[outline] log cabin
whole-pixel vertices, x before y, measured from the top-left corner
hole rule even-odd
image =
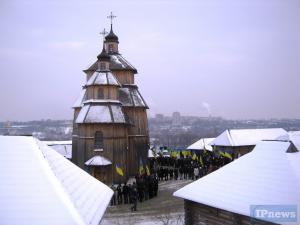
[[[249,225],[253,224],[257,225],[286,224],[299,224],[300,213],[299,209],[300,205],[300,179],[299,175],[300,169],[300,153],[293,142],[286,140],[284,141],[262,141],[257,144],[253,151],[192,183],[185,186],[174,193],[174,196],[179,197],[184,199],[185,221],[185,225]],[[273,213],[281,210],[285,211],[288,208],[293,209],[288,219],[272,217]],[[262,215],[257,209],[262,210],[266,210],[270,213]]]
[[[266,129],[228,129],[223,132],[213,140],[210,144],[215,152],[227,152],[232,155],[234,159],[252,151],[258,142],[264,140],[274,140],[281,136],[286,135],[288,132],[281,128],[268,128]]]

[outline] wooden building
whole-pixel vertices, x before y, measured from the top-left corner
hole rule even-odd
[[[275,140],[279,137],[288,134],[285,130],[281,128],[270,128],[266,129],[227,129],[213,140],[210,144],[213,147],[214,151],[218,151],[227,152],[233,155],[233,158],[237,158],[253,150],[253,149],[258,142],[262,140]]]
[[[149,145],[148,123],[146,110],[149,108],[140,93],[134,79],[137,71],[119,52],[119,42],[118,37],[114,34],[112,23],[111,24],[110,32],[105,37],[101,54],[97,56],[97,61],[84,71],[86,75],[86,83],[79,98],[74,106],[73,144],[72,148],[73,154],[72,161],[96,176],[100,180],[108,184],[124,181],[138,172],[138,163],[140,159],[146,161]],[[124,171],[124,177],[117,174],[115,168],[117,164]],[[91,164],[85,163],[96,156],[100,156],[96,164]],[[98,164],[105,161],[105,165]],[[113,18],[112,14],[109,18]]]
[[[300,210],[296,210],[286,219],[273,216],[272,209],[284,211],[286,205],[291,206],[295,209],[300,208],[300,179],[299,175],[300,167],[300,153],[295,146],[293,142],[287,141],[260,141],[253,150],[253,151],[219,169],[180,189],[173,195],[184,199],[185,221],[185,225],[230,225],[295,224],[299,224]],[[262,209],[270,213],[262,215],[256,209]]]

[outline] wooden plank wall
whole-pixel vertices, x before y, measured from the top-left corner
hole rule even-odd
[[[185,218],[185,225],[255,225],[274,225],[274,223],[251,219],[250,217],[242,215],[216,208],[206,205],[187,200],[184,200]]]

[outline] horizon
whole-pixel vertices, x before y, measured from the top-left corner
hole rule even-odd
[[[1,2],[0,26],[3,33],[0,39],[1,106],[0,121],[29,121],[46,119],[61,120],[73,117],[72,105],[76,100],[85,81],[85,74],[81,71],[95,61],[102,48],[100,31],[109,27],[108,15],[112,11],[117,17],[114,21],[114,31],[120,41],[120,53],[140,72],[135,77],[139,90],[150,108],[147,118],[152,118],[157,114],[171,115],[175,111],[179,111],[182,115],[204,117],[210,116],[234,120],[300,119],[300,93],[296,91],[300,85],[299,73],[300,67],[298,60],[300,56],[300,13],[300,2],[295,0],[277,0],[265,2],[258,0],[246,0],[242,2],[233,0],[217,1],[204,1],[189,0],[185,2],[161,0],[148,2],[135,0],[102,2],[92,0],[86,1],[79,0],[75,2],[67,1],[48,0],[41,2],[36,0],[24,1],[17,0]]]

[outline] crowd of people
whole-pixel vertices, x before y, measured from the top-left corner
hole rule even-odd
[[[157,196],[158,190],[158,180],[157,176],[153,173],[148,175],[145,173],[141,174],[137,174],[135,177],[135,181],[131,184],[124,183],[123,185],[119,184],[117,185],[119,186],[112,185],[111,187],[114,192],[114,194],[111,200],[111,205],[124,204],[133,204],[132,208],[131,206],[131,211],[136,211],[137,209],[137,201],[138,201],[142,202],[146,200],[151,199],[156,196]]]
[[[217,156],[213,153],[208,151],[205,153],[202,152],[197,154],[185,156],[181,153],[176,157],[158,157],[149,159],[151,171],[155,173],[160,181],[165,180],[189,179],[194,180],[206,175],[207,174],[212,172],[228,163],[233,161],[229,158],[221,156]]]
[[[112,185],[111,187],[114,192],[114,194],[111,200],[111,205],[128,204],[132,204],[131,211],[137,211],[137,201],[142,202],[157,196],[158,192],[158,185],[159,181],[177,180],[188,179],[195,180],[223,166],[231,161],[231,159],[223,156],[218,156],[211,152],[200,153],[191,155],[184,155],[180,153],[175,156],[171,154],[170,157],[159,156],[154,158],[148,158],[149,172],[135,175],[135,180],[132,184],[123,183],[125,184]]]

